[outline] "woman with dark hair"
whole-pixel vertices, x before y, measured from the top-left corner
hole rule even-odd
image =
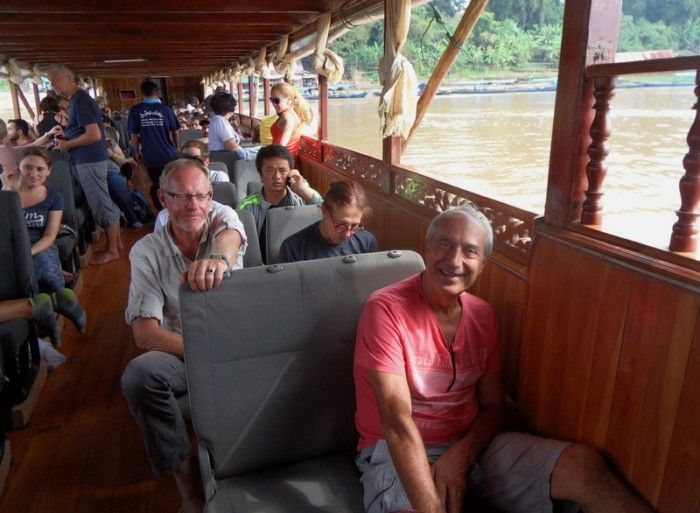
[[[236,105],[236,100],[231,94],[223,92],[214,94],[211,99],[211,108],[214,114],[210,117],[208,143],[209,151],[219,151],[223,150],[236,152],[240,160],[247,157],[246,152],[239,146],[240,138],[229,121],[235,111]]]
[[[69,318],[76,326],[81,333],[85,333],[86,314],[72,290],[65,287],[65,280],[61,267],[58,250],[54,243],[58,234],[64,206],[63,198],[59,193],[46,187],[44,183],[50,172],[50,158],[45,149],[37,147],[28,147],[18,152],[17,161],[19,169],[19,179],[17,187],[29,234],[35,274],[40,290],[51,293],[51,297],[55,310]],[[56,344],[56,340],[51,341]]]
[[[376,237],[363,228],[363,221],[370,212],[364,191],[357,183],[345,180],[332,182],[322,204],[322,219],[286,239],[280,247],[278,262],[291,262],[379,251]]]
[[[39,136],[43,135],[57,125],[59,125],[64,128],[68,119],[61,113],[61,109],[58,101],[55,97],[47,96],[40,101],[39,108],[41,113],[36,119],[34,127]]]

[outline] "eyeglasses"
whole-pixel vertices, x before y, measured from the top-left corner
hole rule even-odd
[[[276,105],[280,104],[281,100],[281,98],[277,97],[270,97],[270,100],[272,104]]]
[[[342,233],[348,231],[354,233],[361,229],[365,229],[361,223],[352,224],[341,222],[337,222],[332,214],[329,212],[330,217],[334,227],[337,232]]]
[[[209,200],[213,197],[213,192],[209,191],[208,193],[202,194],[179,194],[164,190],[165,193],[170,196],[175,203],[184,204],[188,203],[192,200],[194,200],[198,203],[204,203]]]

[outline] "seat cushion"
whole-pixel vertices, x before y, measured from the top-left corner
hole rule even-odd
[[[362,501],[362,488],[359,482],[359,475],[354,462],[354,452],[323,457],[308,459],[300,462],[237,476],[217,482],[217,491],[207,506],[208,513],[314,513],[320,512],[337,513],[365,513]]]

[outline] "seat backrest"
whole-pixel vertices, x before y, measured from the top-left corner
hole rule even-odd
[[[209,166],[208,166],[210,170],[222,171],[224,172],[228,175],[229,173],[227,165],[223,162],[211,162],[210,160]]]
[[[296,207],[290,206],[282,208],[273,208],[268,210],[266,216],[265,232],[266,242],[266,260],[267,264],[275,264],[278,260],[279,250],[284,240],[297,232],[322,219],[322,211],[320,205],[304,205]]]
[[[220,150],[222,151],[214,151],[210,152],[210,164],[217,162],[221,162],[225,164],[228,170],[234,169],[235,164],[239,159],[238,155],[233,151]],[[233,180],[230,180],[235,184],[238,191],[238,184]],[[230,172],[229,175],[230,178]]]
[[[197,436],[209,453],[216,479],[319,456],[351,450],[358,441],[354,422],[355,400],[352,370],[356,327],[363,305],[373,291],[421,271],[424,267],[420,255],[410,251],[356,255],[237,270],[218,287],[206,293],[191,292],[188,287],[181,287],[180,295],[188,386],[194,428]]]
[[[36,282],[34,278],[32,260],[28,233],[19,196],[15,191],[0,191],[0,231],[2,235],[0,242],[0,287],[0,300],[23,298],[34,295],[37,290]]]
[[[262,265],[262,258],[258,235],[255,219],[252,213],[246,209],[238,210],[237,213],[244,227],[248,242],[247,248],[243,258],[243,264],[245,268],[258,266]]]
[[[46,180],[45,184],[47,187],[60,193],[64,201],[64,207],[62,219],[62,224],[68,225],[73,229],[77,230],[76,210],[74,193],[72,172],[70,166],[72,165],[64,160],[56,160],[52,162],[51,171]]]
[[[236,186],[239,196],[239,202],[249,195],[248,188],[248,183],[261,183],[261,178],[256,168],[255,163],[251,161],[239,160],[229,169],[233,169],[233,174],[232,181]]]
[[[235,209],[237,204],[237,195],[235,186],[230,182],[212,182],[213,200]]]
[[[187,128],[189,129],[181,129],[178,131],[179,139],[179,145],[181,150],[183,145],[187,142],[191,140],[198,139],[202,137],[202,129],[193,129]]]

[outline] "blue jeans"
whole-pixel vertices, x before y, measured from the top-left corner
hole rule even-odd
[[[62,271],[57,246],[53,245],[45,250],[33,256],[34,273],[41,291],[58,292],[65,287],[65,281]]]
[[[110,196],[124,214],[128,223],[132,224],[138,221],[132,205],[131,197],[126,180],[119,172],[116,172],[110,167],[107,174],[107,182]]]

